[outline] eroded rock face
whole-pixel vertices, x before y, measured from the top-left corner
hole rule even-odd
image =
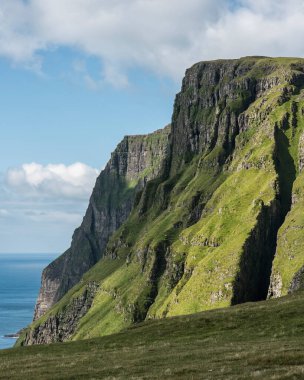
[[[256,62],[254,59],[244,60],[222,60],[198,63],[187,70],[183,82],[181,91],[176,97],[174,108],[172,128],[172,156],[173,160],[171,169],[173,173],[180,168],[183,163],[187,163],[195,154],[209,152],[215,147],[220,147],[224,149],[223,155],[219,157],[223,162],[233,149],[236,135],[245,129],[249,121],[246,115],[241,113],[252,103],[268,91],[287,80],[281,73],[275,74],[274,67],[265,62],[261,67],[263,75],[254,75],[252,69]],[[293,78],[289,78],[288,81],[292,83],[303,80],[303,75],[300,73]],[[258,117],[263,118],[260,111]],[[265,110],[265,116],[270,112]],[[266,76],[271,73],[270,77]]]
[[[270,284],[268,292],[268,298],[277,298],[281,296],[282,290],[282,279],[279,273],[272,273],[270,280]]]
[[[302,267],[295,275],[292,280],[290,286],[288,290],[289,293],[292,293],[299,290],[303,290],[304,288],[304,267]]]
[[[75,230],[70,248],[62,255],[45,268],[42,275],[41,287],[35,309],[34,320],[39,318],[71,288],[80,280],[84,273],[90,269],[103,255],[108,240],[112,233],[117,230],[130,214],[136,194],[144,188],[146,182],[158,176],[163,169],[164,158],[167,154],[170,126],[149,135],[135,136],[126,136],[112,154],[110,161],[97,179],[88,207],[81,226]]]
[[[304,166],[304,135],[303,133],[300,137],[299,142],[299,171],[301,172],[303,170]]]
[[[47,344],[65,341],[69,339],[74,333],[77,327],[79,320],[87,313],[91,306],[95,295],[99,287],[99,284],[92,282],[87,285],[83,294],[71,300],[69,304],[60,312],[53,316],[49,316],[46,321],[41,324],[27,333],[23,345],[42,344]]]

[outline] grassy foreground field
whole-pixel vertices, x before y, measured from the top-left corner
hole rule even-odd
[[[282,379],[304,379],[304,293],[300,293],[274,300],[247,304],[185,316],[161,320],[155,320],[138,325],[121,333],[96,339],[44,346],[34,346],[0,351],[0,379],[158,379]]]

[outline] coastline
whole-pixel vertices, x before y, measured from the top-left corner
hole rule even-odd
[[[0,350],[5,349],[12,348],[23,329],[32,322],[36,299],[39,292],[42,271],[45,266],[57,256],[57,254],[5,254],[1,253],[0,256]]]

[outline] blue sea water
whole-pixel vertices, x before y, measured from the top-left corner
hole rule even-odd
[[[14,345],[16,339],[10,338],[4,338],[4,335],[16,333],[21,329],[26,326],[32,321],[34,308],[40,285],[41,274],[44,267],[59,255],[57,254],[0,254],[0,349],[9,348]]]

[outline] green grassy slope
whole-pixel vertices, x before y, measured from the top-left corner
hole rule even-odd
[[[0,379],[132,379],[234,379],[302,379],[304,375],[304,294],[300,292],[279,299],[247,304],[190,315],[150,321],[134,326],[121,333],[96,339],[42,346],[36,346],[0,351]]]

